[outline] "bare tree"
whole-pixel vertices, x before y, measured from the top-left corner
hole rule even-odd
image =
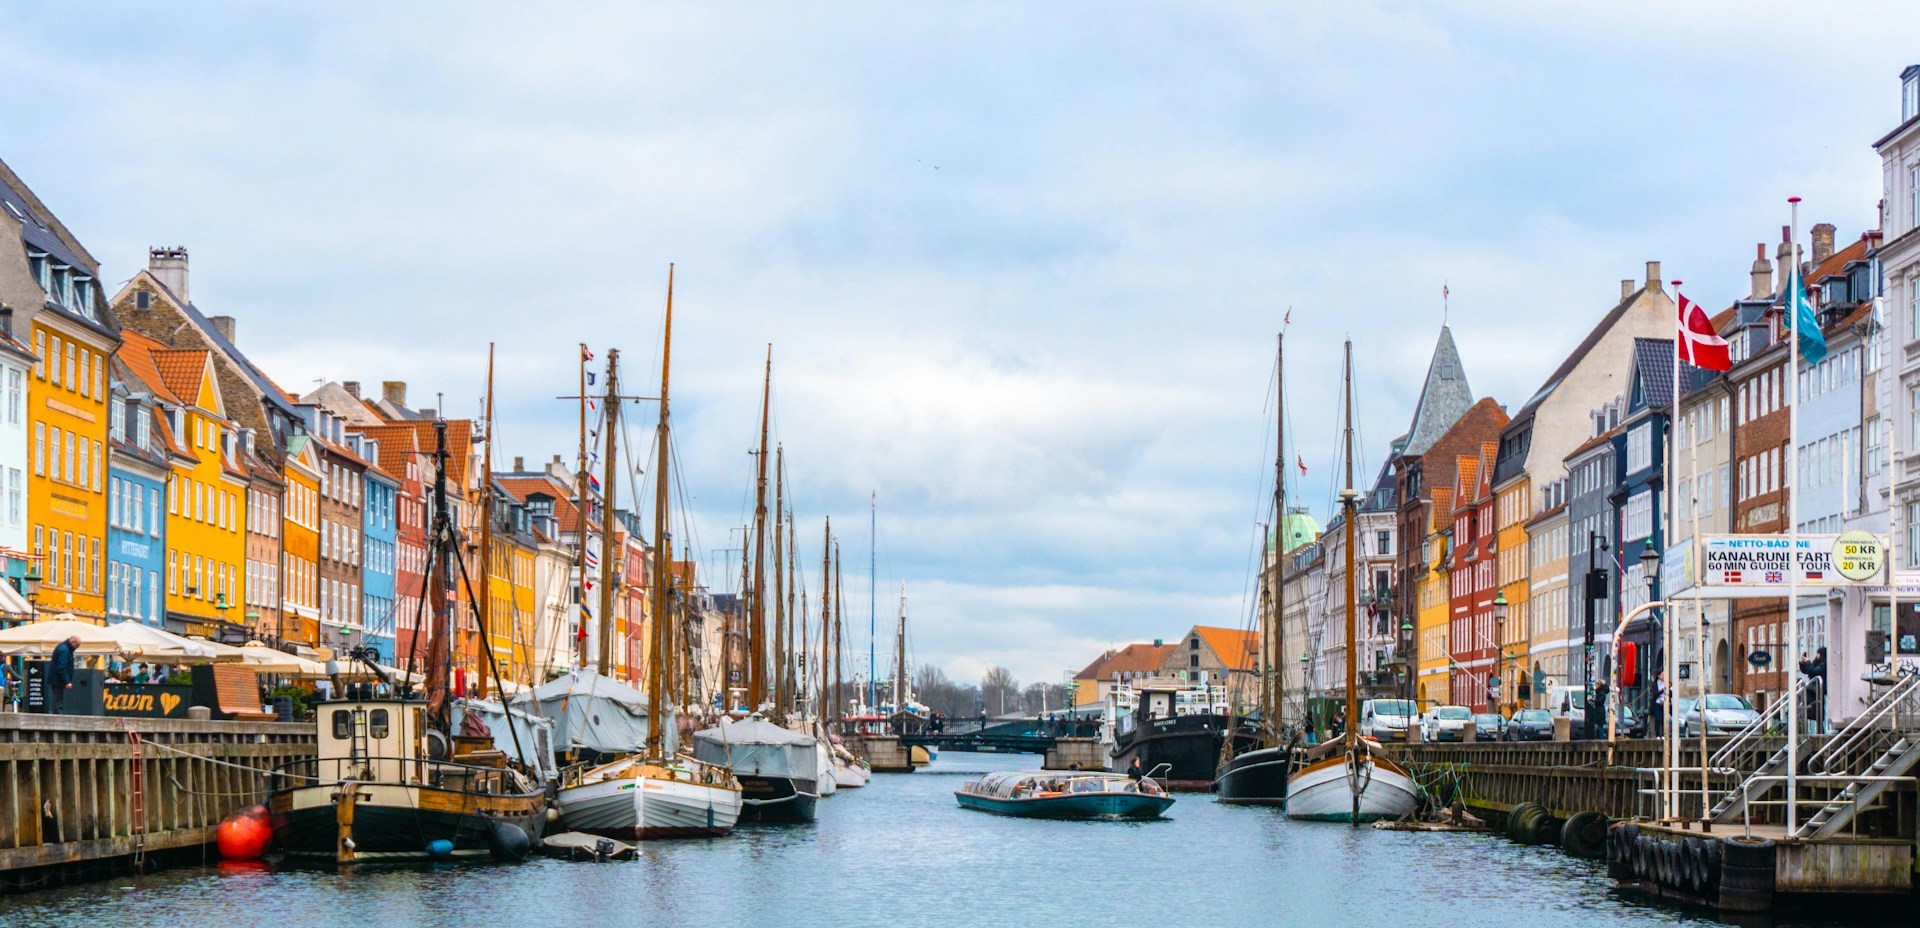
[[[1020,687],[1017,680],[1009,669],[995,665],[985,674],[980,685],[981,692],[986,704],[986,711],[993,716],[1002,715],[1017,708],[1019,699]]]
[[[1021,707],[1024,712],[1039,715],[1062,712],[1066,707],[1067,693],[1064,685],[1056,683],[1033,683],[1023,690],[1021,700]]]

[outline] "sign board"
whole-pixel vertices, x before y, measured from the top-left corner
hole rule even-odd
[[[103,695],[103,708],[105,715],[154,718],[187,718],[193,688],[184,685],[140,684],[106,684]]]
[[[1763,650],[1756,650],[1749,653],[1747,659],[1750,664],[1756,668],[1765,667],[1772,663],[1772,656],[1770,652]]]
[[[1808,587],[1828,587],[1850,583],[1835,568],[1832,555],[1839,535],[1809,535],[1792,539],[1783,535],[1704,535],[1701,580],[1707,586],[1785,589],[1789,584],[1789,570],[1797,571],[1797,584]]]
[[[1886,547],[1878,537],[1867,532],[1855,530],[1840,534],[1836,539],[1830,555],[1835,569],[1846,581],[1863,582],[1880,575],[1885,565],[1886,557]]]

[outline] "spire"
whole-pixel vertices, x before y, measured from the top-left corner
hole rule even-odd
[[[1426,379],[1414,412],[1402,455],[1420,456],[1465,414],[1472,405],[1474,399],[1448,326],[1443,325],[1430,364]]]

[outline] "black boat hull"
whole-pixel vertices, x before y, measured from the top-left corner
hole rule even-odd
[[[1234,804],[1265,805],[1284,805],[1287,794],[1291,752],[1283,746],[1245,752],[1232,758],[1220,770],[1213,787],[1219,802]]]
[[[517,859],[538,844],[546,828],[546,806],[543,797],[529,797],[492,813],[365,802],[354,805],[350,834],[354,845],[352,858],[358,861],[423,861],[451,858]],[[337,861],[340,855],[341,833],[338,810],[332,804],[295,807],[286,792],[270,799],[274,848],[281,853],[297,858]],[[510,804],[503,797],[494,801],[503,806]],[[518,830],[518,836],[499,829]]]
[[[1208,715],[1155,720],[1123,737],[1113,750],[1113,770],[1123,772],[1129,770],[1134,759],[1138,758],[1143,771],[1163,781],[1169,789],[1190,790],[1208,790],[1213,780],[1221,752],[1221,745],[1229,726],[1224,716]],[[1252,737],[1235,734],[1236,745],[1252,746]]]
[[[766,777],[735,773],[743,791],[743,805],[740,822],[777,823],[810,823],[816,821],[817,784],[814,780],[780,777]]]

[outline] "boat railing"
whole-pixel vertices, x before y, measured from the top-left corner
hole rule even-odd
[[[465,792],[498,795],[512,795],[533,792],[534,788],[521,773],[505,767],[476,765],[414,757],[390,757],[374,755],[304,758],[276,766],[270,772],[278,789],[287,789],[310,785],[330,785],[345,782],[397,782]]]

